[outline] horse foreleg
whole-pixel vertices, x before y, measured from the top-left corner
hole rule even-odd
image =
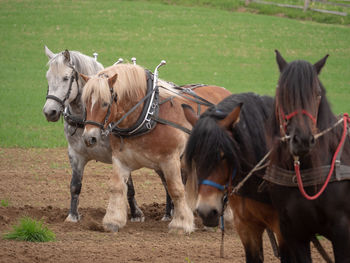
[[[110,179],[110,196],[109,201],[103,221],[103,225],[104,229],[108,231],[115,232],[121,228],[125,226],[127,219],[127,191],[126,182],[130,174],[130,170],[126,167],[116,158],[112,156],[113,170],[112,175]]]
[[[135,197],[135,192],[133,182],[131,175],[129,175],[129,178],[127,182],[127,197],[130,209],[131,217],[131,222],[144,222],[145,218],[143,213],[141,209],[138,206]]]
[[[174,205],[174,213],[173,218],[169,225],[169,228],[174,229],[183,229],[186,233],[190,233],[194,231],[194,218],[193,214],[186,201],[185,196],[184,184],[183,184],[181,176],[180,161],[178,160],[170,160],[170,161],[162,163],[161,168],[165,178],[169,193],[173,201]]]
[[[163,173],[161,170],[157,170],[156,172],[159,176],[161,179],[163,185],[166,192],[166,204],[165,213],[162,219],[160,220],[165,221],[170,221],[173,213],[173,210],[174,206],[171,198],[169,194],[165,178]]]
[[[80,220],[80,216],[78,212],[79,197],[81,190],[82,184],[82,180],[84,168],[87,162],[86,158],[85,158],[74,151],[73,149],[69,148],[68,150],[68,154],[72,171],[72,176],[70,186],[71,200],[69,213],[65,221],[70,222],[77,222]]]
[[[336,262],[343,262],[350,263],[350,220],[344,216],[337,218],[337,223],[334,225],[332,229],[332,233],[330,237],[332,243],[335,261]]]
[[[262,241],[262,237],[264,229],[261,225],[253,222],[249,222],[248,220],[242,220],[235,215],[234,218],[234,224],[245,250],[246,262],[259,263],[263,262],[264,260]]]

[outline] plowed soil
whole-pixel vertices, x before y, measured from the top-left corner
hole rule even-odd
[[[110,233],[104,232],[101,224],[108,201],[108,181],[112,170],[110,165],[94,162],[90,162],[85,169],[82,192],[80,196],[79,210],[82,217],[80,223],[67,223],[63,221],[68,213],[70,198],[69,186],[71,175],[66,149],[0,149],[0,262],[8,263],[17,262],[133,262],[245,262],[244,251],[238,236],[232,226],[226,227],[224,249],[224,258],[220,258],[221,231],[207,230],[201,225],[200,219],[196,218],[197,231],[189,235],[178,233],[169,233],[168,222],[161,221],[165,207],[165,193],[159,177],[152,170],[144,169],[136,171],[132,174],[136,192],[136,199],[146,216],[145,222],[139,223],[128,221],[127,225],[117,233]],[[24,215],[44,222],[56,235],[56,242],[37,243],[18,241],[9,241],[2,238],[3,234],[11,230],[12,226]],[[270,243],[265,234],[264,241],[265,262],[280,262],[273,255]],[[323,262],[318,253],[313,249],[313,257],[315,262]],[[322,243],[330,254],[332,249],[329,242],[323,239]]]

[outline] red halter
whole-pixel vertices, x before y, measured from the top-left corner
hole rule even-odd
[[[299,114],[302,114],[308,116],[311,120],[314,125],[314,129],[316,129],[317,120],[312,114],[305,110],[304,109],[295,111],[286,115],[284,113],[282,109],[280,108],[279,107],[280,125],[281,132],[284,136],[286,133],[287,125],[289,120],[293,117]]]

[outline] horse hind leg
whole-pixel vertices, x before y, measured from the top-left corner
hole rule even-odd
[[[87,162],[86,158],[78,154],[73,150],[70,147],[68,150],[68,154],[72,171],[72,176],[70,186],[71,200],[69,213],[66,219],[64,220],[67,222],[77,222],[80,220],[80,216],[78,212],[79,196],[81,191],[83,174],[84,168]]]
[[[185,196],[184,184],[183,184],[181,176],[180,161],[174,159],[167,162],[162,163],[162,171],[164,175],[170,196],[172,198],[174,205],[174,213],[173,218],[169,225],[169,228],[174,229],[182,229],[186,233],[190,233],[194,231],[194,218],[193,214],[186,201]]]
[[[174,205],[168,191],[168,189],[164,175],[162,171],[160,170],[156,170],[156,172],[159,176],[161,179],[163,185],[166,192],[166,204],[165,213],[161,220],[164,221],[170,221],[172,217],[173,213]]]
[[[127,182],[127,197],[130,209],[131,217],[131,222],[144,222],[145,218],[145,217],[142,211],[137,204],[135,197],[135,192],[133,182],[131,175],[129,175],[129,178]]]

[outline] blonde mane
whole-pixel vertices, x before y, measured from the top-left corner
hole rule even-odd
[[[137,101],[146,94],[147,88],[147,81],[145,71],[145,69],[140,66],[131,64],[118,64],[106,68],[89,79],[84,88],[82,99],[85,104],[91,100],[92,105],[98,101],[109,102],[111,98],[111,95],[108,83],[108,79],[118,73],[117,79],[113,87],[114,92],[117,94],[119,100]],[[166,88],[166,89],[160,88],[160,96],[164,98],[172,96],[176,96],[174,85],[163,80],[158,79],[158,85]],[[167,90],[168,89],[173,90],[174,92]]]

